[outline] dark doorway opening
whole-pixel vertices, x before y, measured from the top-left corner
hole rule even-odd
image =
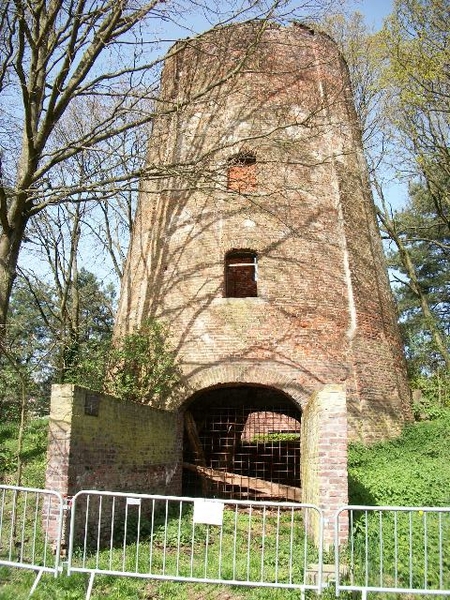
[[[300,467],[300,410],[288,396],[276,389],[260,386],[241,385],[209,389],[195,395],[185,411],[183,494],[191,496],[221,497],[240,499],[252,499],[301,500]]]

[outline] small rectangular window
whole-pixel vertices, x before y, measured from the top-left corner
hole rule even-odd
[[[255,253],[244,251],[232,251],[227,254],[225,260],[225,293],[226,297],[257,297],[257,257]]]

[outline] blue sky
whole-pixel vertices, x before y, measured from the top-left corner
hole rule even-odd
[[[201,2],[198,9],[193,8],[188,11],[183,11],[179,16],[174,23],[170,24],[165,30],[173,40],[179,38],[189,37],[207,30],[214,24],[200,8]],[[372,27],[376,30],[380,29],[383,23],[383,19],[392,12],[394,0],[347,0],[344,7],[350,12],[359,11],[364,15],[368,26]],[[226,0],[217,0],[211,3],[211,8],[218,7],[221,20],[225,18],[225,13],[228,7],[231,15],[233,2],[228,3]],[[291,0],[289,5],[291,9],[299,9],[297,17],[301,18],[301,15],[308,14],[307,7],[310,4],[304,0]],[[213,10],[208,16],[212,18],[214,14]],[[246,13],[246,18],[250,17],[250,13]],[[339,5],[336,5],[337,11]]]
[[[393,0],[355,0],[354,4],[354,8],[365,15],[367,24],[374,27],[375,29],[379,29],[382,25],[383,19],[392,12],[393,4]]]
[[[353,10],[361,12],[365,17],[367,25],[372,27],[376,30],[381,28],[384,19],[392,12],[393,8],[394,0],[354,0]],[[407,187],[405,183],[393,181],[386,187],[385,192],[388,200],[394,208],[399,208],[406,203],[407,195]]]

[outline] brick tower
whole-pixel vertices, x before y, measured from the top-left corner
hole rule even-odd
[[[183,396],[166,404],[169,410],[190,406],[199,430],[205,415],[221,410],[216,436],[224,441],[212,467],[237,471],[236,429],[241,446],[271,432],[293,434],[312,394],[331,384],[345,390],[350,438],[370,441],[397,434],[409,415],[409,395],[395,311],[389,287],[346,66],[331,39],[298,24],[285,27],[259,22],[224,27],[175,45],[164,63],[157,117],[154,122],[147,164],[151,176],[143,181],[117,317],[116,336],[124,335],[152,315],[170,323],[171,343],[181,361],[186,390]],[[247,419],[224,417],[237,407],[244,410]],[[213,453],[214,435],[203,438],[205,452]],[[259,435],[248,432],[259,421]],[[234,428],[234,438],[225,433]]]

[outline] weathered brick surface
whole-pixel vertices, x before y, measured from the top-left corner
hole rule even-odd
[[[302,501],[319,507],[323,510],[324,522],[323,540],[326,548],[334,544],[334,516],[339,508],[348,504],[347,455],[347,419],[346,398],[344,386],[334,385],[327,385],[319,392],[312,395],[303,412],[301,435],[301,457]],[[342,540],[348,540],[348,522],[342,517],[339,534]],[[315,540],[319,539],[319,521],[313,517],[309,525]]]
[[[158,410],[146,406],[123,401],[104,395],[94,395],[98,415],[86,414],[86,400],[94,397],[86,390],[70,385],[53,386],[50,418],[48,460],[46,487],[57,490],[66,495],[71,496],[81,489],[89,489],[168,494],[181,493],[182,433],[180,418],[175,413]]]
[[[228,383],[264,384],[282,390],[304,408],[311,394],[331,383],[347,386],[349,436],[369,441],[398,433],[409,413],[409,395],[395,313],[387,278],[346,70],[331,39],[298,26],[284,27],[250,24],[219,29],[177,46],[166,62],[161,83],[160,116],[155,120],[148,158],[149,169],[163,166],[163,176],[143,182],[121,296],[116,331],[118,337],[152,315],[171,323],[173,344],[182,363],[187,393],[167,408],[179,406],[197,390]],[[258,254],[258,298],[225,298],[225,253],[238,249],[250,249]],[[257,158],[254,165],[236,165],[230,179],[230,158],[250,152]]]

